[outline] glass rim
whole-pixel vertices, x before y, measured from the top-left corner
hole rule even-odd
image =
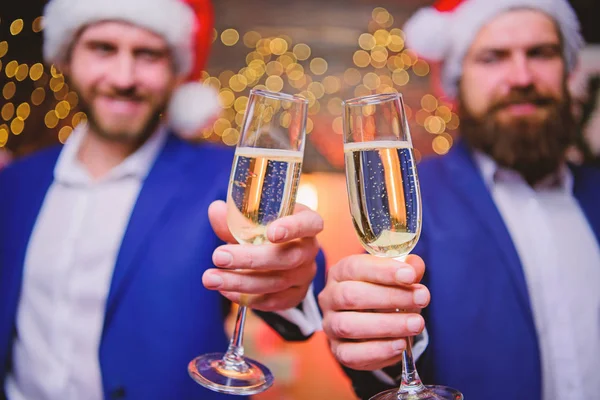
[[[289,94],[280,92],[274,92],[266,90],[258,89],[250,89],[250,95],[257,94],[271,99],[278,100],[283,100],[298,103],[308,104],[310,102],[306,98],[296,95]]]
[[[357,97],[342,101],[342,106],[366,106],[380,103],[396,99],[402,99],[402,94],[398,93],[382,93],[378,94],[375,94],[364,96]]]

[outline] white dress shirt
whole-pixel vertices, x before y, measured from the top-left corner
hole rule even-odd
[[[532,187],[516,172],[498,167],[492,159],[482,154],[476,154],[476,161],[510,234],[523,267],[538,337],[541,359],[544,400],[583,400],[600,399],[600,250],[594,234],[573,193],[573,178],[568,168],[564,167],[557,179]]]
[[[94,181],[76,157],[85,133],[85,127],[76,129],[69,138],[60,155],[54,171],[54,180],[45,198],[28,246],[24,267],[24,276],[16,323],[17,335],[13,344],[13,368],[4,385],[9,400],[99,400],[103,398],[102,382],[98,354],[104,319],[105,304],[119,247],[132,210],[143,182],[166,138],[166,130],[161,129],[140,148],[101,179]]]

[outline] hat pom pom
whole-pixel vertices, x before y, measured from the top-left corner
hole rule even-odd
[[[407,47],[415,51],[422,57],[434,61],[439,61],[443,59],[449,45],[449,20],[450,16],[431,7],[427,7],[419,10],[408,20],[403,29],[406,36]]]
[[[170,101],[168,112],[170,126],[180,136],[186,138],[192,138],[198,135],[200,131],[210,126],[218,117],[222,109],[219,99],[218,93],[211,87],[206,86],[199,82],[190,82],[182,85],[175,91]]]

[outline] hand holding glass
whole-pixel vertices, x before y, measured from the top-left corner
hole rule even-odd
[[[257,90],[251,90],[240,139],[237,146],[230,179],[227,201],[227,224],[232,234],[239,243],[258,245],[268,242],[266,234],[268,224],[281,217],[292,214],[302,167],[308,101],[299,97]],[[244,356],[243,342],[243,331],[247,308],[251,301],[250,295],[243,295],[237,316],[233,335],[226,353],[213,353],[198,357],[189,363],[188,370],[194,380],[205,387],[218,392],[240,395],[250,395],[262,392],[273,384],[273,376],[266,366]]]
[[[421,205],[419,185],[411,139],[402,99],[399,94],[392,93],[361,97],[344,102],[344,145],[347,186],[351,213],[355,229],[364,248],[374,256],[395,258],[403,261],[417,243],[421,228]],[[422,384],[416,369],[411,348],[411,340],[407,339],[407,349],[403,352],[401,386],[375,395],[371,400],[462,400],[462,394],[454,389],[442,386],[426,386]]]

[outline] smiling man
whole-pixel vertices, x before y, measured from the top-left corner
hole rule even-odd
[[[516,399],[541,400],[594,399],[600,395],[600,262],[600,170],[567,165],[565,153],[575,134],[567,81],[581,44],[578,19],[565,0],[443,0],[413,16],[405,27],[407,44],[427,59],[441,63],[441,84],[446,95],[457,102],[462,137],[446,156],[424,160],[418,167],[423,198],[423,232],[415,253],[422,257],[427,267],[422,283],[430,290],[431,302],[422,312],[427,334],[416,338],[415,355],[419,356],[419,370],[425,383],[448,385],[461,391],[466,399],[487,400]],[[363,259],[361,263],[344,260],[330,270],[327,285],[319,299],[324,311],[324,325],[335,355],[347,367],[357,393],[364,399],[398,384],[400,341],[403,335],[418,333],[405,318],[373,313],[369,301],[381,293],[406,290],[403,285],[366,279],[373,264]],[[336,307],[344,301],[336,276],[344,276],[346,281],[363,281],[362,296],[352,296],[351,307]],[[369,320],[368,328],[359,322]]]
[[[239,246],[227,228],[225,198],[232,159],[232,151],[209,144],[193,145],[177,137],[176,133],[193,133],[203,128],[220,109],[216,95],[208,93],[197,80],[206,61],[213,30],[213,18],[210,0],[51,0],[44,11],[44,53],[46,61],[59,67],[78,96],[89,123],[78,126],[62,148],[51,148],[14,162],[0,172],[0,397],[12,400],[187,399],[219,399],[227,396],[204,389],[187,375],[187,363],[197,355],[226,350],[227,342],[223,324],[230,305],[224,298],[238,302],[242,293],[258,294],[252,305],[288,339],[304,338],[321,325],[315,300],[307,294],[316,270],[317,243],[315,237],[323,226],[319,215],[299,205],[296,213],[270,224],[267,234],[272,243],[261,246]],[[284,320],[290,313],[300,328]]]

